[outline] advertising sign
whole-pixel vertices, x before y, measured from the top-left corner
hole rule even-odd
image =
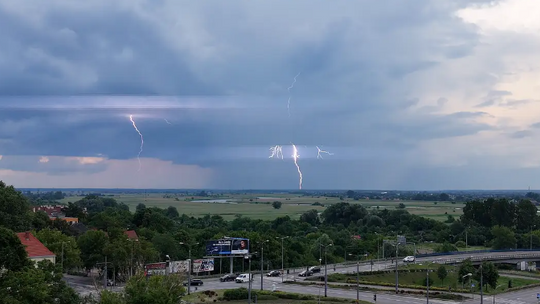
[[[193,260],[193,272],[197,273],[200,272],[209,272],[214,270],[214,260],[213,258],[211,259],[199,259]]]
[[[209,256],[222,255],[227,254],[231,254],[231,240],[226,239],[228,240],[212,240],[207,242],[206,247],[206,255]]]
[[[169,271],[171,274],[178,273],[187,273],[189,268],[189,260],[184,260],[182,261],[171,261],[169,265]]]
[[[144,266],[145,270],[145,274],[146,276],[159,275],[165,275],[166,273],[166,263],[164,262],[160,263],[155,263],[147,264]]]
[[[239,239],[233,239],[232,243],[231,254],[249,254],[249,239],[243,239],[237,238]]]

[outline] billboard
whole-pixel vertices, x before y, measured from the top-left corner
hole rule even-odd
[[[207,242],[206,247],[206,255],[209,256],[222,255],[227,254],[231,254],[231,240],[227,239],[225,240],[212,240]]]
[[[164,262],[160,262],[162,263],[155,263],[147,264],[144,266],[145,270],[145,276],[160,275],[165,275],[166,273],[166,263]]]
[[[181,261],[171,261],[169,265],[169,272],[172,273],[187,273],[189,268],[189,260],[185,260]]]
[[[210,259],[199,259],[193,260],[193,272],[199,273],[197,272],[209,272],[214,270],[214,259],[212,258]]]
[[[249,239],[238,238],[232,240],[231,253],[232,254],[249,254]]]

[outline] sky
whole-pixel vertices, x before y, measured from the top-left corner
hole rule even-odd
[[[538,0],[458,0],[436,1],[426,0],[350,1],[345,0],[199,1],[161,0],[76,1],[0,0],[0,180],[20,188],[160,188],[235,189],[299,189],[300,183],[297,163],[302,174],[302,189],[370,189],[431,190],[470,189],[540,189],[540,19],[536,17],[540,4]],[[270,158],[270,146],[282,146],[283,158]],[[317,148],[333,153],[317,157]],[[141,137],[130,120],[130,114],[144,141],[141,153]]]

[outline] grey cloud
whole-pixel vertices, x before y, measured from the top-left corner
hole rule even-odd
[[[529,127],[536,129],[539,129],[540,127],[540,122],[538,122],[533,124]]]
[[[511,134],[510,135],[511,138],[519,139],[531,136],[532,134],[533,133],[529,130],[519,130],[521,131],[517,131]]]

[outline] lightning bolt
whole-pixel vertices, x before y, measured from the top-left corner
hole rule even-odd
[[[317,146],[316,145],[317,151],[317,159],[323,159],[322,155],[320,154],[325,153],[329,155],[334,155],[334,154],[324,150],[322,150]]]
[[[290,87],[288,87],[289,96],[287,105],[288,115],[290,118],[290,104],[291,98],[290,91],[294,86],[295,82],[296,84],[297,78],[300,74],[302,72],[299,72],[294,78],[294,80]]]
[[[164,120],[167,124],[172,125],[172,123],[171,123],[166,119],[164,117]]]
[[[269,157],[270,158],[279,158],[283,159],[282,146],[278,145],[277,145],[270,148],[271,154]]]
[[[142,133],[141,133],[137,127],[135,122],[133,119],[133,115],[129,115],[129,118],[132,123],[133,126],[136,131],[139,135],[141,139],[141,143],[139,152],[137,156],[138,161],[139,165],[139,167],[138,171],[140,171],[141,167],[140,154],[142,153],[143,149],[144,141]]]
[[[295,145],[291,143],[293,148],[293,154],[292,156],[299,175],[299,187],[300,191],[302,189],[303,177],[300,167],[298,164],[297,160],[299,157],[298,151],[296,146]]]

